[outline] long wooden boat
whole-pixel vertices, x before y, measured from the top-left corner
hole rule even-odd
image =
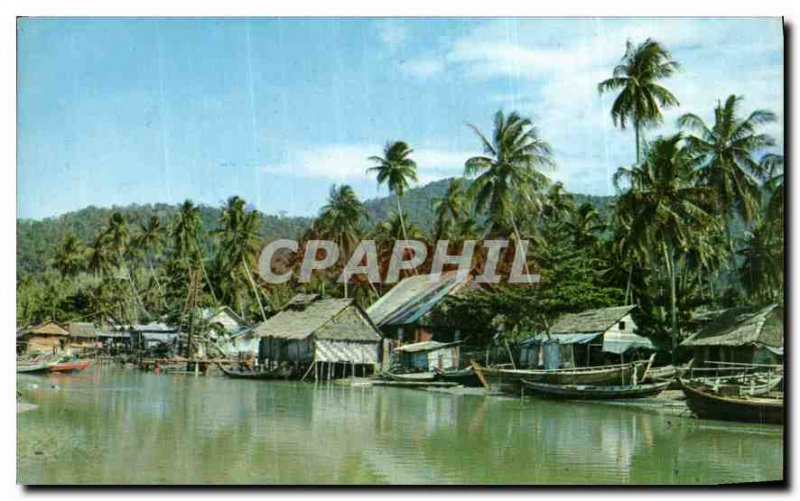
[[[754,397],[750,396],[735,397],[715,395],[702,381],[686,381],[679,377],[679,382],[686,399],[687,406],[698,417],[702,418],[768,424],[782,424],[784,420],[783,398],[769,398],[765,396]]]
[[[483,385],[471,366],[465,369],[451,370],[445,371],[437,369],[436,372],[436,379],[445,382],[451,382],[470,387],[479,387]]]
[[[406,382],[431,382],[435,381],[437,373],[433,372],[403,373],[395,373],[389,372],[385,374],[385,378],[391,381]]]
[[[74,373],[79,372],[85,369],[91,365],[91,360],[70,360],[62,362],[57,362],[51,366],[50,371],[58,373]]]
[[[223,364],[219,363],[217,364],[226,376],[238,379],[264,380],[285,379],[291,377],[292,373],[291,369],[287,369],[281,368],[269,370],[241,370],[225,368]]]
[[[768,394],[772,391],[780,384],[783,379],[783,374],[765,373],[755,373],[751,374],[731,375],[715,377],[695,377],[690,379],[693,381],[703,383],[712,393],[724,396],[756,396]]]
[[[656,396],[666,389],[671,381],[664,381],[655,383],[619,386],[608,385],[604,386],[590,385],[561,385],[536,382],[523,379],[522,382],[526,390],[530,390],[539,395],[550,398],[586,400],[631,399]]]
[[[53,363],[47,362],[43,362],[39,363],[22,363],[24,364],[17,363],[16,372],[19,373],[26,373],[30,374],[39,373],[45,373],[50,372],[51,367]]]
[[[553,384],[596,385],[618,385],[630,382],[635,369],[641,374],[644,369],[642,368],[646,362],[638,361],[624,364],[604,366],[558,369],[506,369],[485,367],[477,365],[476,370],[481,373],[491,387],[496,387],[504,391],[517,391],[521,386],[521,382],[524,378],[529,381]]]

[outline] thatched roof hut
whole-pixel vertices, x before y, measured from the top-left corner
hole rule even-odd
[[[376,364],[378,360],[378,347],[382,338],[377,328],[363,310],[354,303],[352,299],[320,299],[315,295],[298,295],[293,298],[282,311],[256,326],[253,333],[260,338],[267,358],[273,361],[344,363],[354,364]]]
[[[764,306],[747,306],[728,309],[723,312],[698,332],[685,340],[680,346],[696,349],[707,348],[702,353],[707,360],[728,361],[749,361],[750,355],[764,348],[775,355],[783,355],[784,331],[783,306],[775,304]],[[718,348],[730,348],[722,351]]]

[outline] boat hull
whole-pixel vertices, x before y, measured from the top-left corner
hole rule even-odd
[[[432,372],[423,372],[419,373],[408,373],[404,374],[396,373],[386,373],[386,379],[391,381],[402,382],[434,382],[436,378],[436,373]]]
[[[474,371],[469,369],[464,370],[448,371],[437,371],[436,379],[441,381],[457,383],[458,384],[469,387],[482,387],[482,383]]]
[[[718,396],[710,393],[702,383],[696,383],[679,380],[683,392],[686,397],[687,406],[696,416],[700,418],[768,424],[782,424],[784,419],[783,399],[773,399],[749,397],[739,398]]]
[[[523,384],[526,390],[530,390],[538,395],[549,398],[576,400],[601,400],[647,398],[656,396],[666,389],[671,382],[667,381],[658,383],[621,386],[569,385],[561,385],[535,382],[523,380]]]
[[[51,364],[47,363],[43,364],[29,364],[17,365],[16,373],[25,373],[29,374],[42,373],[46,373],[50,372]]]
[[[523,379],[533,382],[561,385],[618,385],[631,380],[635,366],[631,364],[620,366],[615,366],[593,369],[567,369],[545,370],[498,369],[482,367],[478,369],[483,375],[491,387],[502,391],[515,392],[521,389]]]
[[[281,370],[254,371],[236,370],[227,369],[221,364],[217,364],[227,377],[238,379],[261,380],[267,380],[288,379],[291,375],[291,371]]]
[[[81,362],[69,363],[59,363],[55,364],[50,368],[50,372],[59,373],[76,373],[86,369],[91,365],[91,361],[86,360]]]

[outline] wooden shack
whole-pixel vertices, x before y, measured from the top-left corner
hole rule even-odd
[[[351,374],[371,374],[379,362],[380,332],[363,310],[350,299],[321,299],[316,295],[297,295],[278,313],[255,327],[254,332],[259,338],[259,361],[269,366],[289,363],[306,375],[310,374],[311,366],[328,378]]]
[[[784,313],[782,305],[772,304],[765,306],[748,306],[726,309],[699,331],[681,343],[681,347],[692,350],[696,365],[702,365],[705,361],[765,364],[783,363],[784,327]]]
[[[53,353],[60,351],[66,348],[69,338],[69,332],[67,328],[58,322],[48,321],[23,331],[17,342],[21,344],[22,351],[30,353],[36,352]]]
[[[628,357],[634,357],[636,351],[649,352],[655,351],[655,347],[650,339],[635,334],[636,324],[632,315],[635,305],[622,306],[587,310],[581,312],[563,315],[545,332],[540,333],[521,342],[521,348],[519,357],[520,365],[524,367],[541,367],[550,368],[592,366],[618,362]]]
[[[406,343],[416,343],[434,340],[434,330],[425,321],[428,314],[449,295],[455,294],[471,282],[471,274],[463,276],[456,270],[439,273],[407,277],[396,284],[389,291],[367,308],[366,312],[375,324],[379,327],[386,337],[391,338],[399,344]],[[458,340],[458,333],[453,333],[447,341]]]
[[[71,322],[66,326],[69,333],[69,350],[75,352],[84,352],[97,349],[98,345],[98,331],[94,323],[88,322]]]
[[[395,361],[403,370],[411,372],[428,372],[436,369],[445,370],[459,368],[460,342],[444,343],[433,341],[426,341],[416,343],[402,345],[394,350]]]

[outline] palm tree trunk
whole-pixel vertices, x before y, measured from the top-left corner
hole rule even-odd
[[[676,284],[676,280],[674,266],[674,262],[672,261],[672,257],[668,251],[666,243],[662,243],[662,246],[666,265],[669,277],[670,285],[671,333],[672,359],[673,365],[676,361],[677,343],[677,329]]]
[[[513,214],[511,216],[511,221],[514,234],[516,239],[515,254],[519,247],[521,241],[521,237],[518,228],[517,228]],[[523,256],[523,263],[525,272],[528,277],[529,284],[531,283],[529,278],[530,272],[527,261],[527,256]]]
[[[635,120],[634,123],[635,135],[636,157],[636,162],[637,166],[640,163],[641,159],[640,135],[640,129],[638,120]]]
[[[267,319],[257,288],[246,261],[243,257],[242,261],[244,266],[246,274],[248,278],[259,307],[263,320]]]
[[[195,250],[198,255],[198,261],[200,265],[204,278],[214,301],[214,306],[218,305],[218,300],[214,291],[214,289],[207,274],[203,261],[203,257],[196,242],[193,242]]]
[[[407,241],[408,239],[407,233],[404,221],[403,215],[400,198],[402,198],[398,195],[396,195],[397,200],[398,214],[400,221],[404,239]],[[414,271],[415,275],[420,275],[415,266]]]
[[[626,305],[630,304],[628,301],[629,295],[631,291],[632,283],[632,270],[633,266],[632,263],[629,267],[629,271],[628,276],[626,288],[625,299],[625,303]]]
[[[150,270],[154,278],[159,291],[159,294],[165,307],[169,306],[168,305],[166,301],[165,295],[164,293],[156,272],[155,271],[151,261],[148,265]]]

